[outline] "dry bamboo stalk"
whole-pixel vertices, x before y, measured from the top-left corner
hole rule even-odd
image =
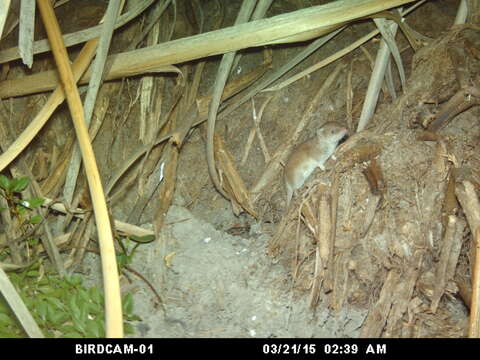
[[[123,328],[122,309],[117,265],[116,261],[112,230],[103,190],[88,132],[84,122],[84,116],[82,104],[69,62],[68,56],[54,11],[49,0],[38,0],[37,2],[53,53],[66,95],[83,158],[95,214],[101,254],[104,288],[106,315],[106,337],[123,337]]]
[[[480,228],[477,228],[475,232],[475,244],[476,254],[474,262],[474,267],[472,279],[472,297],[470,307],[469,336],[471,338],[480,338],[480,299],[479,301],[480,293]]]

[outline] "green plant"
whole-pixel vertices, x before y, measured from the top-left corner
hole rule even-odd
[[[11,214],[18,222],[18,226],[22,227],[27,224],[37,224],[41,222],[42,218],[39,216],[29,216],[32,210],[39,207],[44,203],[45,199],[37,197],[35,197],[28,199],[22,199],[21,193],[26,189],[31,180],[27,177],[14,178],[10,179],[4,175],[0,173],[0,194],[6,201]],[[8,208],[0,208],[0,210],[5,210]]]
[[[105,337],[105,328],[104,301],[103,296],[98,288],[87,288],[82,285],[82,277],[78,275],[69,276],[62,278],[55,275],[48,275],[40,276],[38,262],[37,266],[21,273],[10,273],[9,276],[12,282],[16,287],[30,312],[46,337]],[[0,337],[24,337],[25,333],[2,297],[0,297]],[[133,313],[133,298],[131,294],[127,294],[123,299],[124,326],[126,335],[134,332],[131,322],[141,319]]]
[[[105,337],[104,297],[98,288],[87,288],[82,285],[82,279],[79,275],[68,276],[63,278],[53,274],[46,273],[41,265],[41,259],[32,259],[32,265],[22,272],[16,273],[9,273],[9,277],[46,337]],[[24,235],[27,246],[34,246],[38,244],[38,239],[28,234],[33,234],[34,227],[42,221],[41,216],[31,216],[32,210],[42,205],[45,199],[34,197],[27,200],[23,193],[31,181],[28,177],[10,179],[0,173],[0,194],[6,201],[8,207],[0,208],[0,211],[9,211],[15,231]],[[0,293],[0,337],[25,337],[26,335],[8,305]],[[132,321],[140,320],[133,312],[133,296],[129,294],[123,297],[123,312],[125,323],[125,334],[133,333]],[[125,265],[131,262],[136,246],[130,251],[128,243],[119,257],[119,263]],[[135,237],[132,241],[139,243],[151,241],[148,237]],[[0,255],[0,262],[8,256],[8,247]]]

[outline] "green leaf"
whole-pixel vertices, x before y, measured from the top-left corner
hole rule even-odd
[[[17,178],[12,180],[11,183],[11,188],[10,190],[17,193],[22,192],[28,185],[30,181],[31,180],[27,177],[20,177],[22,178]]]
[[[84,338],[86,334],[86,331],[85,324],[80,320],[74,318],[73,321],[74,324],[73,325],[75,329],[81,333]]]
[[[105,329],[105,321],[104,317],[100,316],[98,317],[96,317],[93,321],[97,324],[98,330],[99,328],[100,337],[105,337],[106,334]]]
[[[103,305],[104,301],[103,297],[98,288],[90,288],[89,291],[91,300],[95,303],[101,305]]]
[[[126,265],[128,265],[130,260],[128,256],[122,253],[117,255],[117,263],[120,268]]]
[[[77,292],[80,300],[83,302],[81,303],[88,303],[90,302],[90,298],[89,297],[88,292],[85,288],[81,287],[80,287]]]
[[[28,200],[30,206],[28,206],[32,209],[40,207],[45,202],[45,198],[35,197],[32,198]]]
[[[88,303],[80,302],[80,318],[82,322],[86,323],[88,320]]]
[[[79,275],[74,274],[70,276],[67,276],[64,278],[67,283],[74,287],[81,285],[83,280],[81,276]]]
[[[55,320],[56,319],[55,315],[57,312],[55,308],[55,306],[50,303],[46,302],[47,311],[46,318],[50,324],[51,323],[54,327],[57,327],[58,325]]]
[[[127,314],[125,317],[126,320],[131,321],[142,321],[142,320],[138,315],[132,314]]]
[[[44,322],[47,318],[47,303],[43,302],[44,301],[40,301],[35,303],[35,308],[37,313],[41,320],[42,319]]]
[[[0,313],[0,324],[3,328],[3,326],[11,325],[15,325],[15,323],[11,317],[3,313]]]
[[[26,276],[31,277],[38,277],[39,275],[39,271],[37,270],[30,270],[32,271],[28,271],[26,274]]]
[[[87,325],[87,329],[86,333],[87,337],[93,337],[97,338],[101,336],[101,330],[96,322],[92,320],[93,321],[88,321]]]
[[[128,323],[124,323],[124,328],[125,334],[134,334],[135,332],[135,330],[132,324]]]
[[[11,182],[9,178],[2,174],[0,174],[0,188],[4,189],[5,191],[9,191],[11,186]]]
[[[42,217],[38,215],[36,216],[34,216],[29,219],[29,223],[34,224],[38,224],[42,221]]]
[[[65,304],[59,299],[54,297],[50,297],[45,300],[49,301],[57,310],[58,311],[64,311],[66,308]]]
[[[122,306],[124,314],[129,314],[133,312],[133,300],[132,293],[131,295],[130,293],[123,297],[123,306]]]
[[[56,311],[50,315],[51,321],[55,326],[57,328],[61,325],[65,323],[69,318],[69,316],[65,313],[60,311]]]
[[[149,243],[155,240],[155,235],[150,234],[148,235],[140,236],[134,235],[130,235],[129,237],[132,241],[145,244],[145,243]]]
[[[81,317],[80,310],[76,302],[76,298],[75,296],[71,296],[69,302],[69,308],[71,312],[74,319],[78,319],[78,321]]]

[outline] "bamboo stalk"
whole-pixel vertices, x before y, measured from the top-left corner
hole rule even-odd
[[[123,337],[123,328],[122,311],[119,282],[111,225],[94,153],[91,145],[87,129],[85,125],[83,108],[70,66],[68,56],[54,11],[49,0],[38,0],[37,2],[47,34],[64,89],[79,143],[92,199],[100,246],[104,286],[106,318],[106,337]]]
[[[472,276],[472,296],[470,306],[469,336],[471,338],[480,338],[480,307],[479,303],[480,291],[480,228],[477,228],[475,232],[474,241],[475,252],[473,273]]]

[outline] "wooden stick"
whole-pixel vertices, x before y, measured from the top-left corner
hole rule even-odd
[[[472,295],[470,307],[469,336],[471,338],[478,338],[480,335],[480,307],[479,303],[480,289],[480,228],[477,228],[475,232],[474,243],[475,249],[476,249],[475,253],[473,273],[472,278]]]
[[[123,330],[122,309],[117,265],[111,226],[103,190],[94,154],[85,124],[82,104],[69,62],[68,56],[54,11],[49,0],[38,0],[37,2],[50,43],[67,99],[81,151],[91,195],[99,239],[103,273],[106,315],[106,337],[123,337]]]

